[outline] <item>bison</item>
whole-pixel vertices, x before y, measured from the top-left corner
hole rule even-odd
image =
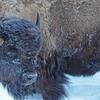
[[[95,62],[94,65],[91,63],[91,58],[89,61],[85,61],[83,57],[80,57],[80,54],[76,54],[71,57],[67,56],[65,57],[61,55],[55,50],[51,52],[50,53],[46,58],[43,58],[40,54],[43,44],[43,35],[41,31],[40,30],[40,22],[39,15],[38,13],[36,23],[34,24],[31,22],[24,19],[19,18],[15,17],[1,17],[0,20],[0,70],[0,81],[3,85],[3,86],[7,88],[8,92],[17,100],[22,100],[29,95],[33,95],[37,93],[41,94],[43,98],[43,100],[60,100],[62,96],[67,96],[67,94],[64,90],[64,85],[63,87],[64,82],[67,86],[69,84],[68,80],[69,80],[66,76],[65,78],[65,73],[70,75],[77,76],[84,75],[82,76],[92,75],[98,71],[100,70],[98,67],[92,67],[97,65],[95,65],[95,64],[99,63],[99,59],[97,63],[96,60],[92,60]]]

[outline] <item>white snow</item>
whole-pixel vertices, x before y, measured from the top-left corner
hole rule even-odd
[[[0,83],[0,100],[13,100],[13,99],[8,93],[6,89],[7,88],[4,88]]]
[[[96,73],[94,76],[88,77],[76,77],[68,76],[70,80],[71,84],[68,90],[70,91],[68,91],[69,93],[69,100],[100,100],[100,72]]]
[[[69,87],[64,87],[68,89],[69,94],[69,98],[65,98],[61,100],[100,100],[100,72],[98,73],[93,76],[89,77],[84,77],[86,78],[82,77],[74,77],[67,75],[70,79],[70,83],[71,82]],[[4,89],[3,87],[0,83],[0,100],[13,100],[13,99],[7,91],[5,87]],[[36,95],[33,97],[29,97],[28,100],[33,100],[32,98],[34,98],[34,100],[43,100],[42,99],[40,95]]]

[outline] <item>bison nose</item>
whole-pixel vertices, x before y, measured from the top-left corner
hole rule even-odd
[[[32,73],[34,72],[25,72],[27,73],[23,73],[22,76],[22,83],[24,86],[28,86],[35,83],[37,79],[37,73],[36,72]]]

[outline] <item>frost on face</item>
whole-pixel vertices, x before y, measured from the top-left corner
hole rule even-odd
[[[40,31],[40,27],[39,16],[38,14],[36,24],[34,24],[26,20],[14,17],[10,17],[8,18],[2,17],[0,20],[0,82],[5,86],[7,86],[7,90],[15,97],[13,98],[21,98],[21,99],[26,96],[30,94],[32,94],[36,92],[35,85],[37,78],[37,74],[35,69],[37,65],[36,61],[37,57],[38,54],[42,46],[42,34]]]

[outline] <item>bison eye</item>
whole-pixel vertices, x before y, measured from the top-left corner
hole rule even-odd
[[[4,39],[0,37],[0,46],[2,46],[4,42]]]
[[[10,45],[6,48],[7,52],[7,56],[11,57],[12,58],[17,58],[18,52],[18,50],[13,46]]]

